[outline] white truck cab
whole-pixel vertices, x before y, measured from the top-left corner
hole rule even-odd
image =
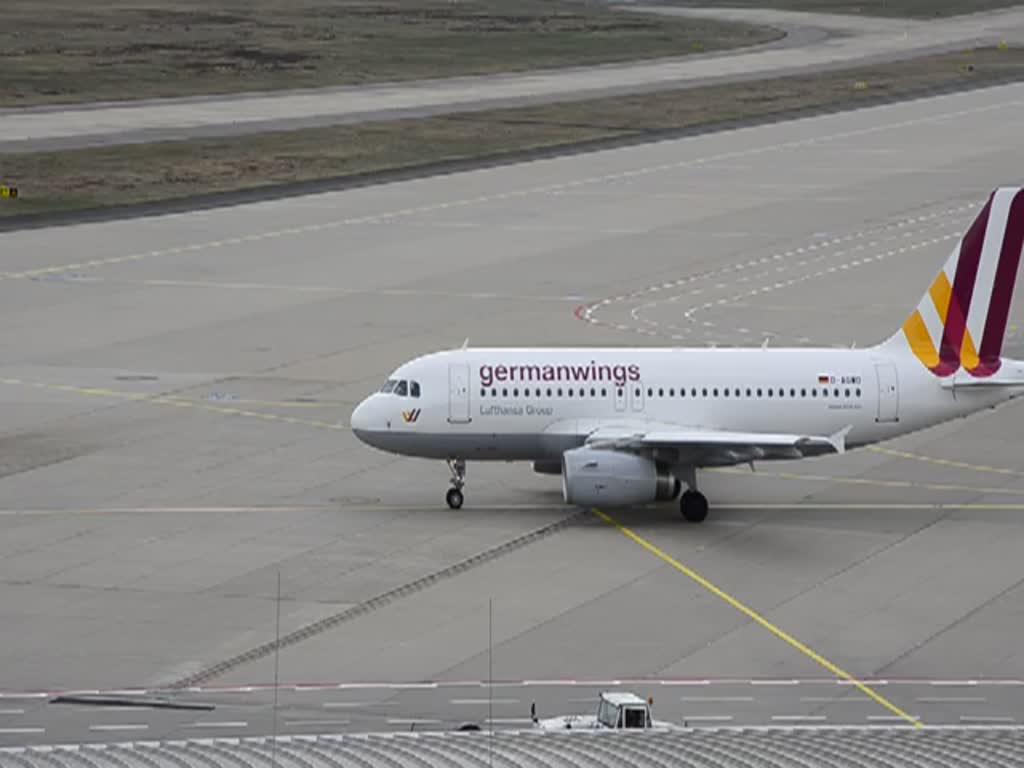
[[[632,693],[626,692],[602,692],[599,696],[596,715],[566,715],[542,720],[537,718],[535,705],[531,705],[531,717],[536,728],[547,730],[597,729],[631,729],[672,728],[673,724],[654,721],[651,716],[652,699],[645,700]]]

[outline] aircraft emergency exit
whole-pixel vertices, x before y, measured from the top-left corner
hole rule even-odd
[[[531,461],[537,472],[561,475],[564,501],[581,506],[616,507],[679,499],[683,518],[694,523],[705,520],[709,504],[697,487],[697,469],[830,454],[881,441],[994,406],[1024,392],[1024,363],[1001,355],[1024,238],[1024,188],[1003,187],[994,192],[901,328],[887,340],[868,348],[465,348],[430,353],[399,366],[382,387],[359,404],[350,418],[353,431],[362,442],[395,454],[447,460],[452,476],[446,499],[451,508],[461,508],[468,460]]]

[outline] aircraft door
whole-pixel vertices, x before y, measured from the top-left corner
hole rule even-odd
[[[882,423],[896,422],[900,419],[898,415],[899,407],[899,397],[898,376],[896,366],[890,363],[875,364],[878,387],[878,405],[876,421]]]
[[[471,421],[470,414],[470,401],[469,394],[470,368],[468,363],[450,363],[449,368],[449,415],[448,419],[450,423],[467,423]]]
[[[638,381],[629,383],[629,391],[632,410],[638,412],[644,410],[644,390],[642,382]]]
[[[627,385],[621,385],[616,384],[613,391],[614,391],[615,409],[618,412],[622,412],[626,410],[627,402]]]

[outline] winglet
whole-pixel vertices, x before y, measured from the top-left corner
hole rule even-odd
[[[845,452],[845,440],[847,435],[852,429],[853,425],[851,423],[827,438],[829,443],[833,446],[837,453],[841,454]]]
[[[466,350],[468,347],[469,342],[469,338],[467,337],[464,342],[461,348],[462,350]]]

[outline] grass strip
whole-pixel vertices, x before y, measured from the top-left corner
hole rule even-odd
[[[564,0],[223,0],[3,0],[0,24],[0,107],[242,92],[517,71],[681,55],[763,43],[781,37],[780,30],[729,22],[665,17],[612,10],[602,4]]]
[[[438,164],[466,161],[481,162],[542,149],[567,150],[588,143],[642,140],[737,121],[760,120],[812,110],[849,107],[930,92],[1024,79],[1024,48],[1001,47],[975,50],[810,76],[790,77],[669,92],[426,118],[270,133],[222,139],[194,140],[0,156],[0,182],[19,186],[18,200],[0,199],[0,218],[30,214],[47,214],[170,200],[193,200],[198,196],[242,190],[258,190],[305,182],[339,181],[396,169],[436,169]]]

